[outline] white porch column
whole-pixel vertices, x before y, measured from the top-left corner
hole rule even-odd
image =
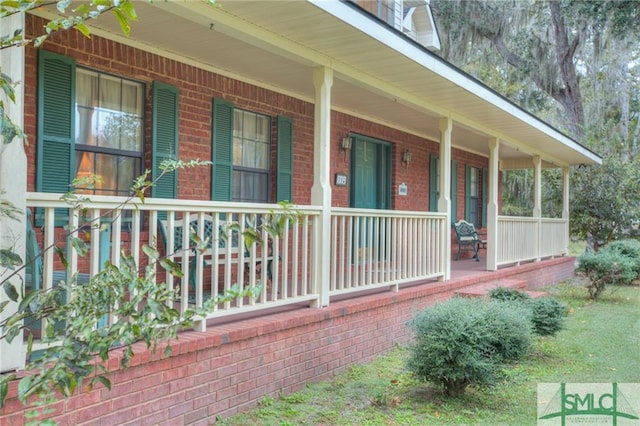
[[[534,195],[533,216],[537,221],[536,259],[536,261],[540,261],[540,256],[539,256],[541,244],[541,226],[540,219],[542,215],[541,206],[541,156],[533,156],[534,174]]]
[[[563,167],[562,172],[563,193],[562,204],[562,218],[566,221],[565,232],[565,236],[564,243],[565,253],[569,254],[569,242],[570,238],[569,231],[569,214],[570,216],[569,208],[570,190],[569,171],[569,167]]]
[[[311,204],[323,206],[319,226],[316,232],[315,270],[313,272],[314,280],[320,293],[320,306],[327,306],[329,302],[330,267],[331,221],[331,193],[330,164],[331,104],[331,89],[333,81],[333,71],[325,67],[319,67],[314,70],[313,79],[315,89],[314,122],[314,181],[311,191]]]
[[[27,163],[23,141],[16,138],[9,145],[0,140],[0,199],[9,201],[22,212],[21,223],[0,215],[0,247],[4,249],[11,248],[25,261],[25,246],[26,229],[25,220]],[[0,51],[0,67],[3,73],[19,84],[15,86],[15,103],[9,99],[0,90],[0,95],[4,103],[6,113],[15,124],[23,128],[24,116],[24,98],[23,83],[25,79],[24,70],[24,49],[20,47],[7,48]],[[10,345],[4,338],[0,343],[0,371],[7,371],[24,367],[25,359],[24,347],[21,337],[16,337]],[[20,13],[11,16],[2,18],[2,31],[0,35],[12,34],[15,29],[25,29],[24,13]],[[10,312],[15,312],[16,304],[10,303],[0,315],[0,319],[5,319]],[[18,277],[14,277],[11,282],[18,287],[23,281]],[[0,276],[6,278],[10,272],[0,267]],[[5,292],[0,290],[0,302],[7,300]]]
[[[487,216],[487,270],[492,271],[497,270],[498,254],[497,250],[498,238],[498,198],[499,164],[499,141],[496,137],[489,139],[489,148],[490,152],[488,172],[489,176],[489,181],[487,187],[488,191]]]
[[[450,118],[441,118],[439,123],[440,137],[439,166],[440,174],[439,185],[438,212],[447,214],[444,246],[445,254],[442,258],[444,263],[443,268],[445,274],[442,279],[446,281],[450,280],[451,270],[451,234],[450,227],[452,214],[451,209],[451,145],[452,119]]]
[[[534,193],[533,218],[541,218],[541,157],[537,156],[533,156],[534,174]]]

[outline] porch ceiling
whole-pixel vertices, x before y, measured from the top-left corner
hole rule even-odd
[[[320,1],[220,1],[217,7],[194,1],[166,2],[135,2],[140,21],[133,23],[130,39],[123,37],[114,18],[106,17],[91,23],[96,34],[268,88],[313,102],[314,96],[312,73],[316,66],[328,66],[334,70],[332,108],[439,141],[438,121],[442,117],[450,117],[455,121],[451,139],[455,147],[488,156],[488,139],[495,136],[501,140],[500,159],[514,164],[537,154],[549,163],[560,165],[599,163],[599,157],[544,123],[525,112],[396,32],[369,18],[347,2]],[[53,12],[43,10],[37,13],[49,18]]]

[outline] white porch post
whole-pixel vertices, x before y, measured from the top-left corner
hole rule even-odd
[[[488,173],[489,173],[488,192],[487,215],[487,270],[492,271],[497,270],[498,256],[497,246],[498,242],[498,190],[499,168],[499,141],[496,137],[489,139],[489,149],[490,151]]]
[[[569,237],[570,239],[569,230],[569,201],[570,197],[569,194],[570,189],[569,172],[569,167],[563,167],[562,172],[563,191],[562,206],[562,217],[566,222],[565,230],[564,245],[565,253],[569,254]]]
[[[452,119],[450,118],[441,118],[439,123],[440,135],[439,167],[440,173],[439,185],[438,212],[447,214],[444,245],[445,255],[441,257],[444,263],[443,268],[446,274],[441,278],[446,281],[450,279],[451,271],[451,234],[450,227],[452,214],[451,209],[451,143]]]
[[[22,139],[14,139],[10,144],[0,141],[0,198],[12,202],[22,213],[21,224],[0,214],[0,247],[4,249],[11,248],[24,260],[26,248],[25,242],[26,234],[25,215],[26,203],[26,184],[27,162]],[[5,111],[15,124],[23,128],[24,116],[24,48],[20,47],[8,48],[0,51],[0,66],[3,73],[11,77],[13,81],[19,83],[15,88],[15,103],[4,96],[4,92],[0,92],[5,107]],[[10,345],[4,338],[0,343],[0,371],[7,371],[24,367],[25,359],[24,346],[22,340],[19,336]],[[12,34],[15,29],[25,29],[24,14],[20,13],[11,16],[2,18],[3,28],[2,35]],[[10,312],[14,312],[18,305],[11,302],[0,315],[0,320],[6,318]],[[18,276],[11,280],[14,285],[18,286],[23,282]],[[4,278],[10,273],[5,269],[0,267],[0,275]],[[4,302],[7,298],[5,291],[0,291],[0,302]]]
[[[315,235],[316,240],[315,251],[315,267],[313,274],[315,284],[320,292],[320,306],[327,306],[329,302],[330,267],[331,221],[330,145],[331,123],[331,89],[333,81],[333,71],[325,67],[319,67],[314,70],[313,79],[315,90],[314,121],[314,181],[311,191],[311,204],[323,206],[318,228]]]
[[[537,230],[536,251],[536,261],[540,261],[541,235],[541,224],[540,219],[542,215],[541,208],[541,156],[533,156],[534,174],[534,194],[533,217],[538,220],[536,226]]]

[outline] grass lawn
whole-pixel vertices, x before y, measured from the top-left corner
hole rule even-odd
[[[229,426],[244,425],[401,425],[443,424],[535,425],[537,412],[536,389],[537,383],[577,382],[582,383],[605,382],[640,383],[640,287],[609,288],[597,302],[588,302],[586,289],[574,283],[565,283],[547,290],[550,294],[565,301],[570,307],[566,328],[555,337],[537,338],[533,351],[523,361],[509,367],[505,372],[508,379],[492,388],[486,389],[468,388],[465,394],[458,398],[445,398],[439,390],[426,383],[416,382],[404,369],[403,364],[407,354],[406,349],[398,347],[369,364],[352,366],[344,373],[330,381],[309,385],[302,391],[276,399],[264,398],[259,407],[251,411],[216,423]]]

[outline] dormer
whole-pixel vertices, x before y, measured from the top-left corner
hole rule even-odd
[[[401,0],[403,8],[403,18],[402,31],[411,38],[432,51],[440,50],[440,42],[429,4],[429,0]]]

